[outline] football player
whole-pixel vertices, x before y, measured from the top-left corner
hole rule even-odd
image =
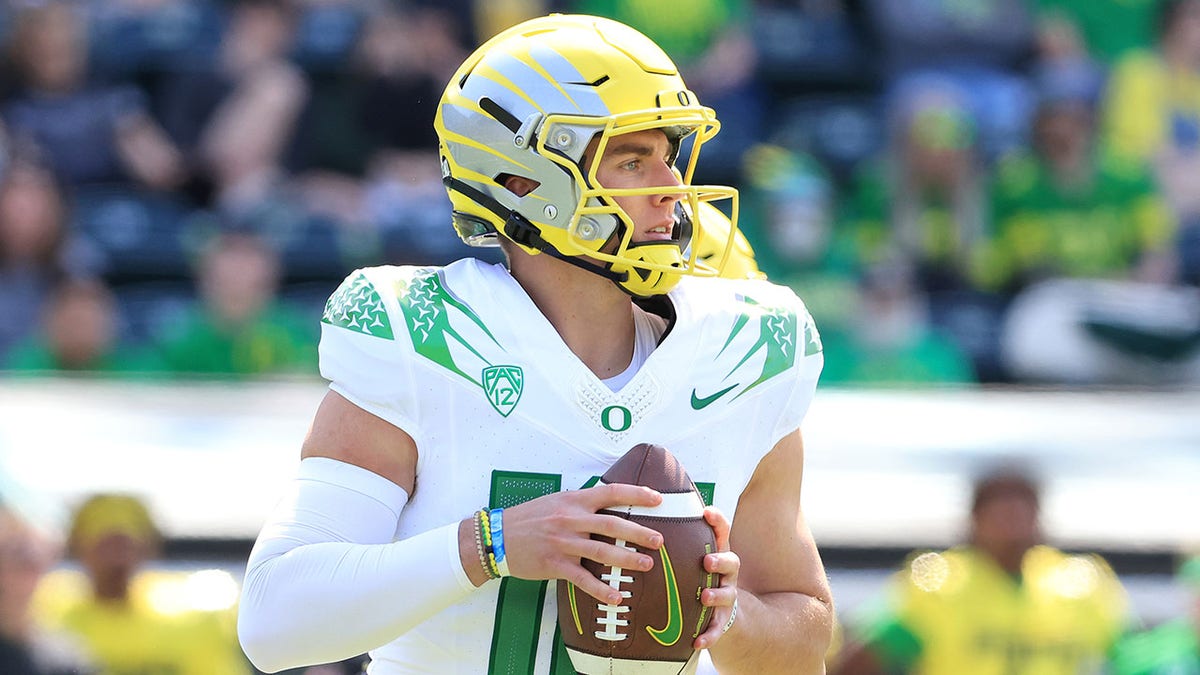
[[[582,568],[581,559],[643,572],[654,567],[661,534],[599,510],[622,505],[653,507],[664,499],[651,489],[626,485],[590,486],[623,453],[638,442],[659,443],[675,454],[714,504],[705,513],[719,544],[702,564],[722,580],[700,597],[712,610],[710,622],[678,631],[722,672],[816,673],[830,640],[833,604],[818,553],[800,509],[804,443],[799,430],[823,365],[820,338],[807,310],[791,290],[768,283],[748,268],[725,280],[702,256],[718,262],[738,257],[737,192],[729,187],[691,185],[699,151],[720,127],[713,111],[700,105],[667,55],[649,39],[621,23],[594,17],[553,15],[518,24],[484,44],[460,67],[440,100],[436,121],[443,175],[458,233],[469,244],[502,246],[507,266],[465,259],[444,267],[376,267],[353,272],[330,298],[322,320],[320,370],[331,383],[302,448],[297,478],[261,531],[247,568],[238,626],[244,649],[258,667],[269,672],[371,652],[371,673],[574,673],[556,632],[554,582],[569,581],[601,603],[621,604],[620,591]],[[591,535],[608,536],[634,546],[607,545]],[[728,219],[710,202],[723,200]]]
[[[1106,655],[1126,626],[1128,600],[1118,578],[1102,558],[1092,554],[1068,554],[1043,543],[1039,516],[1040,490],[1032,475],[1016,468],[1002,467],[981,475],[975,482],[970,509],[969,541],[943,552],[917,552],[890,581],[885,602],[869,617],[831,670],[837,675],[871,675],[903,671],[928,675],[1003,675],[1011,673],[1046,675],[1074,675],[1099,672]]]

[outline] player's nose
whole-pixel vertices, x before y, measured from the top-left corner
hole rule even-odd
[[[655,195],[656,203],[672,205],[683,198],[683,191],[669,188],[683,188],[682,179],[676,168],[665,161],[657,162],[652,177],[654,187],[668,188]]]

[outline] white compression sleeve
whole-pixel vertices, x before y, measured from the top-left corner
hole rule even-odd
[[[393,543],[397,521],[409,495],[400,487],[381,476],[351,464],[325,458],[307,458],[302,461],[295,482],[265,524],[249,558],[239,610],[238,635],[244,650],[256,667],[267,672],[346,659],[379,647],[431,616],[469,595],[475,589],[463,570],[459,555],[457,522]]]

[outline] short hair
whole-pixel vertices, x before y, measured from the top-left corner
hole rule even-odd
[[[1014,496],[1024,498],[1031,502],[1036,510],[1040,505],[1040,487],[1036,479],[1028,472],[1022,469],[1011,467],[1005,467],[984,473],[975,480],[971,503],[971,514],[975,515],[989,502],[1001,497]]]
[[[80,551],[110,534],[121,534],[156,546],[161,535],[147,507],[138,497],[126,494],[94,494],[75,510],[68,538],[68,546],[72,554],[79,555]]]

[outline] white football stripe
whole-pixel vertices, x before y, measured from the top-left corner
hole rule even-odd
[[[661,504],[655,507],[629,506],[614,507],[611,510],[633,515],[678,518],[691,518],[702,517],[704,505],[700,496],[693,492],[686,493],[662,493],[663,500]]]
[[[644,661],[614,658],[610,658],[589,654],[567,647],[573,666],[577,671],[587,673],[612,673],[622,675],[685,675],[695,673],[698,661],[694,653],[692,658],[687,663],[655,661]]]

